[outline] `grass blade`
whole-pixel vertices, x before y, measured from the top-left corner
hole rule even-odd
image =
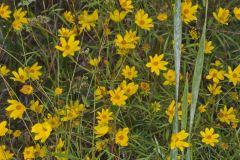
[[[188,91],[189,93],[188,88],[188,74],[186,74],[186,78],[184,90],[183,95],[182,109],[182,113],[181,126],[181,130],[186,130],[187,124],[187,120],[188,104]]]

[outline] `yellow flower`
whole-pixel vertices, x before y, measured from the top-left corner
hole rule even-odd
[[[127,13],[128,12],[124,11],[119,12],[119,10],[114,10],[114,11],[110,13],[110,19],[115,22],[120,22],[124,19],[127,14]]]
[[[57,150],[59,150],[63,148],[64,146],[64,140],[63,142],[62,138],[60,138],[57,140],[56,149]]]
[[[159,112],[161,108],[161,105],[159,103],[155,101],[154,103],[151,103],[151,106],[154,112]]]
[[[163,21],[167,20],[168,18],[168,17],[167,13],[159,13],[157,17],[158,20],[162,22]]]
[[[206,105],[201,104],[198,108],[199,112],[202,113],[206,112],[207,103]]]
[[[3,2],[0,6],[0,17],[4,19],[4,20],[8,20],[10,18],[11,10],[10,10],[8,5],[5,5]]]
[[[146,67],[151,68],[151,72],[154,72],[158,77],[160,74],[160,70],[166,70],[168,69],[164,66],[168,64],[168,62],[166,61],[162,61],[163,57],[164,59],[164,54],[159,54],[161,55],[155,54],[154,57],[150,56],[149,55],[150,59],[150,63],[149,61],[146,65]]]
[[[230,15],[230,11],[228,9],[220,8],[219,8],[218,12],[213,12],[213,15],[214,17],[219,23],[228,25],[228,23]]]
[[[137,76],[138,72],[137,70],[136,72],[135,66],[134,66],[130,68],[127,64],[126,66],[123,70],[122,68],[122,74],[125,78],[126,79],[132,80],[132,79],[137,77],[138,75]]]
[[[26,108],[22,103],[15,100],[8,100],[8,102],[10,105],[5,109],[9,115],[9,117],[14,119],[14,120],[18,118],[21,119],[22,119],[23,113],[25,112]]]
[[[170,147],[172,150],[176,148],[179,148],[182,152],[184,148],[189,147],[190,147],[190,144],[184,141],[189,135],[185,130],[181,130],[180,132],[172,134],[171,140]]]
[[[0,64],[0,76],[6,76],[10,71],[5,65],[1,66]]]
[[[105,124],[98,124],[98,125],[94,127],[94,131],[96,131],[94,133],[96,134],[96,138],[101,137],[107,134],[110,130],[109,126]]]
[[[95,67],[97,67],[101,60],[101,58],[99,57],[97,58],[90,58],[89,60],[89,64]]]
[[[119,0],[119,1],[121,8],[122,8],[126,11],[128,12],[132,12],[133,7],[132,2],[132,0]]]
[[[176,78],[175,71],[170,69],[167,69],[169,70],[165,73],[163,73],[163,77],[166,79],[163,84],[164,85],[175,85],[176,84],[175,80]]]
[[[23,85],[23,86],[20,90],[21,93],[28,95],[28,94],[32,94],[33,92],[33,87],[30,85]]]
[[[199,37],[197,30],[194,28],[192,28],[189,32],[190,35],[193,40],[197,40]]]
[[[36,144],[35,149],[35,156],[37,157],[44,158],[46,155],[46,146],[42,147],[38,144]]]
[[[78,20],[78,24],[80,24],[80,31],[86,30],[89,31],[91,30],[91,26],[92,27],[94,28],[98,19],[98,10],[93,10],[95,11],[91,14],[88,14],[88,11],[84,10],[83,13],[80,14],[78,18],[79,22]]]
[[[13,14],[14,20],[12,24],[13,28],[16,30],[21,30],[21,29],[24,24],[28,24],[28,21],[26,17],[25,17],[27,13],[28,12],[21,9],[23,8],[18,8],[20,9],[15,10]]]
[[[168,107],[168,108],[165,113],[166,113],[166,114],[168,117],[168,122],[171,123],[172,123],[175,111],[175,101],[173,100]],[[178,103],[178,120],[181,120],[182,112],[180,108],[181,107],[181,103]]]
[[[216,48],[212,45],[212,41],[206,41],[205,44],[205,54],[211,54],[213,49]]]
[[[38,62],[34,63],[31,67],[26,67],[25,70],[27,73],[28,77],[34,81],[35,80],[39,80],[39,78],[42,74],[40,70],[41,70],[42,66],[38,66]]]
[[[219,113],[218,114],[218,119],[222,122],[226,122],[224,123],[230,124],[230,122],[235,123],[239,122],[238,121],[238,119],[237,119],[235,114],[234,111],[233,107],[231,107],[228,109],[226,105],[225,105],[223,109],[220,109]]]
[[[109,140],[108,139],[104,139],[104,140],[97,141],[96,144],[96,150],[100,152],[101,151],[102,151],[108,142]]]
[[[216,59],[214,63],[211,63],[212,66],[213,64],[213,66],[222,68],[222,64],[221,61],[217,60]]]
[[[95,91],[96,100],[100,100],[101,99],[107,94],[106,87],[102,86],[98,86],[96,90]]]
[[[28,80],[27,72],[23,69],[20,67],[19,69],[18,67],[18,72],[14,71],[12,73],[14,77],[9,78],[13,80],[15,81],[18,81],[22,83],[25,83],[26,80]]]
[[[31,147],[25,147],[23,154],[24,154],[24,160],[28,160],[36,158],[35,157],[35,150],[33,146],[29,146]]]
[[[63,14],[65,20],[71,23],[74,23],[74,17],[71,11],[65,11]]]
[[[14,139],[15,138],[19,137],[22,133],[20,130],[15,130],[13,134]]]
[[[70,103],[66,105],[65,109],[61,111],[63,112],[60,114],[64,117],[60,120],[65,121],[71,121],[82,115],[83,113],[86,109],[84,105],[84,104],[79,103],[79,102],[77,99],[76,101],[72,102],[74,101],[70,101]]]
[[[58,96],[62,94],[63,90],[61,87],[56,87],[54,91],[56,93],[54,94]]]
[[[62,46],[60,46],[56,45],[55,48],[63,52],[62,55],[63,53],[63,57],[70,56],[74,56],[74,52],[78,51],[80,50],[80,46],[79,45],[80,41],[78,40],[75,41],[75,37],[74,36],[70,36],[70,37],[67,42],[66,39],[62,37],[61,36],[60,41]]]
[[[117,47],[121,49],[134,49],[136,47],[137,41],[140,39],[138,38],[140,37],[136,36],[136,31],[134,31],[134,32],[130,30],[131,31],[126,31],[125,36],[124,34],[124,38],[121,34],[117,34],[115,39],[114,42],[116,46]]]
[[[240,8],[235,7],[233,11],[235,16],[239,21],[240,19]]]
[[[209,84],[207,88],[208,88],[209,92],[213,95],[214,95],[214,96],[219,94],[222,93],[221,86],[217,86],[217,85],[215,82],[212,86],[212,84]]]
[[[198,7],[198,5],[193,5],[192,7],[192,2],[186,2],[186,1],[182,3],[182,10],[181,8],[182,12],[181,10],[182,16],[182,18],[184,22],[185,23],[187,24],[195,20],[197,20],[197,17],[195,15],[197,11]]]
[[[149,83],[145,82],[141,82],[140,84],[140,88],[146,93],[148,93],[150,91],[150,87]]]
[[[0,159],[1,160],[12,160],[14,154],[12,153],[9,152],[11,151],[6,150],[6,146],[4,145],[0,145],[0,157],[3,159]]]
[[[148,14],[146,13],[145,12],[143,9],[140,9],[140,11],[139,9],[135,15],[135,23],[141,28],[146,30],[150,30],[153,26],[154,27],[153,23],[151,18],[148,18]]]
[[[61,123],[60,124],[60,120],[58,116],[54,116],[50,114],[48,114],[47,117],[47,119],[45,119],[46,122],[51,125],[52,129],[57,128],[59,127]]]
[[[51,125],[47,122],[42,122],[44,123],[38,123],[33,126],[31,130],[31,132],[36,134],[34,138],[34,140],[41,140],[42,143],[46,141],[49,136],[50,136],[52,129]]]
[[[214,129],[212,128],[208,129],[210,128],[205,128],[205,132],[203,131],[200,132],[200,133],[202,137],[202,142],[208,145],[211,145],[213,147],[216,145],[214,144],[219,142],[219,139],[218,141],[219,134],[215,134],[214,131]]]
[[[8,131],[8,128],[6,128],[7,122],[8,121],[2,121],[0,124],[0,137],[3,136],[5,136]]]
[[[40,105],[38,99],[37,101],[31,100],[30,103],[30,109],[36,113],[42,113],[43,107],[43,105]]]
[[[211,68],[209,71],[209,73],[206,77],[206,79],[210,80],[211,79],[212,79],[214,83],[218,84],[220,80],[224,80],[224,71],[222,70],[218,71],[217,69]]]
[[[138,88],[138,85],[133,82],[126,84],[128,83],[124,80],[120,85],[120,87],[123,91],[124,89],[125,95],[129,97],[133,95],[137,92]]]
[[[109,112],[109,109],[102,109],[102,110],[100,113],[98,110],[97,114],[98,114],[96,118],[98,120],[98,124],[108,124],[109,121],[114,119],[112,117],[113,112]]]
[[[128,146],[129,136],[128,138],[129,129],[130,128],[126,127],[122,129],[119,129],[115,136],[115,143],[123,147],[124,147]]]
[[[72,36],[76,36],[76,35],[74,31],[67,28],[61,27],[63,28],[58,29],[58,34],[59,32],[58,36],[68,38]]]
[[[229,79],[229,82],[232,82],[235,87],[240,81],[240,63],[233,71],[232,69],[229,65],[228,68],[228,73],[224,75]]]
[[[125,105],[126,103],[127,98],[129,98],[125,95],[125,91],[123,89],[122,91],[120,87],[118,87],[118,88],[114,90],[110,90],[109,93],[111,97],[110,99],[113,105],[116,105],[120,107]]]

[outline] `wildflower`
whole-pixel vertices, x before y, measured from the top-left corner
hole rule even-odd
[[[74,17],[71,11],[65,11],[63,14],[65,20],[69,22],[70,23],[74,23]]]
[[[40,105],[38,99],[37,101],[31,100],[30,103],[30,108],[33,112],[38,113],[42,113],[43,107],[43,105]]]
[[[35,156],[37,157],[44,158],[46,155],[46,146],[42,147],[38,144],[36,144],[35,149]]]
[[[63,148],[64,146],[64,140],[63,142],[62,138],[60,138],[57,140],[56,149],[57,150],[59,150]]]
[[[96,90],[95,91],[96,100],[100,100],[101,99],[106,95],[107,91],[106,92],[106,87],[102,86],[98,86]]]
[[[25,83],[26,80],[28,80],[27,72],[23,69],[20,67],[19,69],[18,67],[18,72],[14,71],[12,73],[14,77],[9,78],[13,80],[15,81],[18,81],[22,83]]]
[[[13,137],[15,138],[19,137],[22,133],[20,130],[15,130],[13,133]]]
[[[200,132],[200,133],[202,137],[202,142],[208,145],[211,145],[213,147],[216,145],[214,144],[219,142],[219,139],[218,141],[219,134],[215,134],[214,132],[214,128],[210,128],[209,130],[209,128],[205,128],[205,132],[203,131]]]
[[[218,114],[218,119],[222,122],[226,122],[224,123],[230,124],[230,122],[236,123],[237,121],[238,123],[238,119],[237,119],[235,114],[234,111],[233,107],[231,107],[228,109],[226,105],[225,105],[223,109],[220,109],[220,112]]]
[[[72,102],[74,101],[70,101],[70,103],[66,105],[66,109],[64,111],[63,109],[61,115],[64,117],[60,120],[65,121],[71,121],[75,119],[81,115],[82,115],[82,114],[86,109],[84,105],[84,104],[79,103],[79,102],[77,99],[76,101]]]
[[[151,72],[153,72],[158,76],[160,74],[160,70],[166,70],[168,69],[164,66],[168,64],[168,62],[166,61],[161,60],[164,58],[164,54],[159,54],[161,55],[155,54],[154,57],[150,56],[149,55],[150,59],[150,63],[149,61],[146,65],[146,67],[151,68]]]
[[[125,95],[129,97],[133,95],[137,92],[138,88],[138,85],[133,82],[126,84],[128,83],[124,80],[120,85],[120,87],[123,91],[124,89]]]
[[[98,124],[98,125],[94,127],[95,135],[96,133],[96,138],[101,137],[105,135],[109,132],[110,129],[108,125],[104,124]]]
[[[58,96],[62,94],[63,90],[61,87],[56,87],[54,91],[55,95]]]
[[[142,47],[142,48],[144,51],[145,52],[149,51],[150,49],[150,44],[146,42],[145,41]]]
[[[22,119],[23,113],[25,112],[26,108],[22,103],[15,100],[8,100],[8,102],[10,105],[4,110],[8,111],[6,112],[9,113],[9,117],[14,119],[15,120],[17,118]]]
[[[213,95],[214,95],[214,96],[219,94],[222,93],[221,86],[217,86],[217,85],[215,82],[212,86],[212,84],[209,84],[207,88],[208,88],[209,92]]]
[[[235,16],[237,19],[238,20],[240,20],[240,8],[235,7],[233,11]]]
[[[101,124],[108,124],[109,121],[114,119],[112,117],[113,112],[109,112],[109,109],[102,109],[102,110],[100,113],[99,111],[97,112],[98,116],[95,118],[98,119],[98,123]]]
[[[2,121],[0,124],[0,137],[3,136],[5,136],[8,131],[8,128],[6,128],[7,122],[8,121]]]
[[[151,18],[149,18],[147,13],[144,13],[146,12],[142,9],[138,10],[135,16],[135,23],[141,28],[147,30],[149,30],[154,26]]]
[[[116,105],[120,107],[125,105],[126,103],[127,98],[129,98],[125,95],[125,91],[118,87],[118,88],[114,90],[110,90],[109,93],[111,97],[110,99],[113,105]]]
[[[168,122],[171,123],[172,123],[175,111],[175,101],[173,100],[168,107],[168,108],[165,113],[166,113],[166,114],[168,117]],[[178,119],[181,120],[182,112],[180,109],[181,103],[178,103]]]
[[[5,65],[1,66],[0,64],[0,76],[6,76],[10,71]],[[1,12],[1,11],[0,10],[0,12]]]
[[[206,79],[210,80],[211,79],[212,79],[214,83],[218,84],[220,80],[224,80],[224,71],[222,70],[218,71],[217,69],[211,68],[209,71],[209,73],[206,77]]]
[[[131,31],[126,31],[125,36],[124,34],[124,38],[121,34],[117,34],[115,39],[114,42],[116,46],[117,47],[121,49],[134,49],[136,47],[137,41],[140,39],[138,38],[140,37],[136,36],[136,31],[134,31],[134,32],[130,30]]]
[[[232,69],[229,65],[228,68],[228,73],[224,75],[229,79],[229,82],[232,82],[234,86],[238,85],[236,84],[240,82],[240,63],[233,71]]]
[[[163,73],[163,77],[166,79],[163,84],[164,85],[175,85],[176,84],[175,80],[176,78],[175,71],[170,69],[167,69],[169,70],[165,73]]]
[[[140,88],[146,93],[148,93],[150,91],[150,87],[149,83],[145,82],[141,82],[140,84]]]
[[[189,147],[190,147],[190,144],[184,141],[189,135],[185,130],[183,130],[177,133],[172,134],[170,146],[171,149],[179,148],[182,152],[184,148]]]
[[[127,12],[125,11],[121,11],[121,12],[118,10],[114,10],[114,11],[110,13],[110,19],[115,22],[120,22],[124,19],[127,14]]]
[[[201,104],[198,108],[199,112],[202,113],[206,112],[207,103],[206,105]]]
[[[28,94],[32,94],[33,92],[33,87],[30,85],[23,85],[23,86],[20,90],[21,93],[28,95]]]
[[[121,8],[122,8],[127,12],[132,12],[133,7],[132,2],[132,0],[119,0],[119,1]]]
[[[88,14],[88,11],[84,10],[83,13],[80,14],[78,18],[79,22],[78,20],[78,24],[82,25],[80,27],[80,31],[86,30],[88,31],[92,30],[91,29],[92,26],[94,29],[95,25],[95,24],[98,19],[98,10],[93,10],[95,11],[91,14]]]
[[[134,66],[130,68],[130,66],[126,65],[127,66],[123,69],[122,70],[122,74],[125,78],[126,79],[132,80],[132,79],[137,77],[138,71],[136,71],[135,66]]]
[[[163,21],[167,20],[168,18],[168,17],[167,13],[159,13],[157,17],[158,20],[162,22]]]
[[[10,18],[11,10],[10,10],[8,5],[5,5],[3,2],[0,6],[0,17],[4,19],[4,20],[8,20]]]
[[[189,32],[190,35],[193,40],[197,40],[199,37],[197,30],[194,28],[192,28]]]
[[[76,36],[75,32],[74,31],[67,28],[62,27],[62,29],[61,27],[58,31],[59,35],[58,36],[66,38],[68,38],[72,36]]]
[[[228,25],[228,23],[230,15],[230,11],[228,9],[220,8],[219,9],[217,12],[213,12],[213,15],[214,17],[219,23]]]
[[[40,70],[41,70],[42,66],[38,66],[38,62],[34,63],[31,67],[26,67],[25,70],[27,73],[28,77],[34,81],[35,80],[39,80],[39,78],[42,74]]]
[[[90,58],[89,60],[89,64],[95,67],[97,67],[101,60],[101,58],[99,57],[97,58]]]
[[[52,129],[51,125],[47,122],[42,122],[44,123],[37,123],[32,127],[31,132],[32,132],[36,134],[34,138],[36,140],[41,140],[42,143],[44,143],[50,135],[52,130]]]
[[[60,118],[58,116],[54,116],[50,114],[48,114],[47,117],[48,118],[44,120],[49,124],[50,124],[52,129],[57,128],[60,126],[61,122],[60,123]]]
[[[35,157],[35,150],[33,146],[29,146],[31,147],[25,147],[23,154],[24,154],[24,160],[34,159]]]
[[[214,63],[212,63],[210,64],[216,67],[222,67],[222,65],[221,61],[217,60],[216,59]]]
[[[185,23],[187,24],[195,20],[197,20],[197,17],[195,15],[197,11],[198,7],[198,5],[193,5],[192,7],[192,2],[188,2],[186,1],[182,3],[182,9],[181,14],[182,12],[182,18],[184,22]]]
[[[104,140],[97,141],[95,147],[96,145],[96,150],[100,152],[101,151],[102,151],[104,147],[105,147],[108,142],[108,139],[104,139]]]
[[[213,49],[216,48],[212,45],[212,41],[205,41],[205,54],[211,54]]]
[[[13,28],[16,30],[21,30],[21,29],[24,24],[28,24],[28,21],[26,17],[25,17],[27,13],[28,12],[21,9],[23,8],[18,8],[20,9],[15,10],[13,14],[14,20],[12,24]]]
[[[123,147],[129,146],[128,145],[129,138],[128,137],[129,129],[127,126],[126,128],[120,129],[118,131],[115,136],[115,143]]]
[[[161,105],[159,103],[155,101],[154,103],[151,103],[151,106],[154,112],[159,112],[161,108]]]
[[[220,146],[223,150],[227,150],[229,148],[229,144],[222,142],[221,141]]]
[[[4,145],[0,145],[0,156],[2,159],[0,160],[12,160],[14,154],[7,150],[6,151],[6,146]]]
[[[67,42],[66,39],[62,37],[61,36],[60,41],[62,46],[60,46],[56,45],[55,48],[63,52],[62,55],[63,53],[63,57],[70,56],[74,56],[74,52],[78,51],[80,50],[80,46],[79,45],[80,41],[78,40],[75,41],[75,37],[74,36],[70,36],[70,37]]]

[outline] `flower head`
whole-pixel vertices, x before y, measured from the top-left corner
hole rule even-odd
[[[116,105],[120,107],[120,106],[124,106],[126,104],[126,100],[129,98],[125,95],[125,91],[123,90],[119,87],[118,88],[114,90],[110,90],[109,93],[111,97],[110,99],[113,105]]]
[[[26,71],[29,78],[34,81],[35,80],[39,80],[39,79],[42,74],[42,72],[40,71],[42,67],[43,66],[38,65],[38,62],[34,63],[31,67],[26,67],[25,70]]]
[[[175,80],[176,78],[175,71],[170,69],[167,69],[169,70],[165,73],[163,73],[163,77],[166,79],[163,84],[164,85],[175,85],[176,84]]]
[[[128,138],[129,128],[125,127],[127,128],[119,129],[115,136],[115,143],[123,147],[124,147],[128,146],[129,136]]]
[[[97,112],[98,116],[95,118],[98,119],[98,124],[108,124],[109,121],[114,119],[112,117],[113,112],[110,112],[109,109],[102,109],[102,111],[101,112]]]
[[[114,10],[113,12],[110,12],[110,19],[115,22],[117,22],[117,23],[122,21],[125,17],[127,14],[127,12],[125,11]]]
[[[133,7],[132,2],[132,0],[119,0],[119,1],[121,8],[122,8],[127,12],[132,12]]]
[[[65,11],[63,14],[65,20],[69,22],[70,23],[74,23],[74,17],[71,11]]]
[[[95,95],[97,100],[99,100],[103,98],[106,94],[107,92],[106,87],[102,86],[98,86],[96,90],[95,91]]]
[[[217,12],[213,12],[213,15],[214,17],[219,23],[228,25],[228,23],[230,15],[230,11],[228,9],[220,8],[219,8]]]
[[[228,68],[228,73],[225,74],[225,75],[229,80],[229,82],[232,82],[235,87],[240,81],[240,63],[233,71],[232,69],[229,65]]]
[[[12,73],[14,77],[9,78],[13,80],[15,81],[18,81],[22,83],[26,83],[24,82],[29,79],[27,75],[27,74],[26,70],[25,70],[20,67],[19,69],[18,67],[18,72],[14,71]]]
[[[25,11],[21,8],[20,8],[16,10],[15,10],[13,14],[14,20],[12,24],[13,28],[16,30],[21,30],[21,29],[24,24],[28,24],[28,21],[26,17],[25,17],[27,13],[27,11]]]
[[[195,20],[197,20],[197,17],[195,15],[197,11],[198,7],[198,5],[192,5],[192,2],[188,2],[186,1],[182,3],[182,12],[181,10],[182,14],[182,18],[184,22],[185,23],[187,24]]]
[[[205,44],[205,52],[203,53],[207,54],[211,54],[213,49],[215,48],[212,43],[212,41],[206,41]]]
[[[79,20],[78,23],[80,26],[80,31],[86,30],[89,31],[91,30],[91,27],[94,28],[98,19],[98,10],[93,10],[95,11],[91,14],[87,13],[89,12],[85,10],[79,15],[78,20]]]
[[[122,70],[122,74],[125,78],[126,79],[132,80],[132,79],[137,77],[138,72],[135,68],[135,66],[134,66],[130,68],[130,66],[126,65],[127,66],[123,69]]]
[[[184,148],[189,147],[190,147],[190,144],[184,141],[189,135],[185,130],[183,130],[177,133],[172,134],[170,146],[171,149],[179,148],[182,152]]]
[[[168,117],[168,122],[171,123],[172,123],[175,111],[175,101],[173,100],[168,107],[168,108],[165,113],[166,113],[166,114]],[[178,119],[180,120],[182,115],[182,111],[180,110],[181,104],[182,103],[178,103]]]
[[[21,93],[28,95],[28,94],[32,94],[33,92],[33,87],[30,85],[23,85],[23,86],[20,90]]]
[[[8,5],[5,5],[3,2],[0,6],[0,17],[4,19],[4,20],[8,20],[10,18],[11,10],[10,10]]]
[[[206,77],[206,79],[210,80],[211,78],[213,82],[217,84],[221,81],[219,80],[224,80],[224,71],[222,70],[218,71],[217,69],[211,68],[209,71],[209,73]]]
[[[237,20],[240,20],[240,8],[235,7],[233,11],[235,16]]]
[[[150,59],[150,63],[149,61],[146,65],[146,67],[151,68],[151,72],[154,72],[158,77],[160,74],[160,70],[166,70],[168,69],[164,66],[168,64],[168,62],[167,61],[163,61],[164,55],[165,54],[159,54],[161,55],[155,54],[154,57],[150,56],[149,55]]]
[[[238,121],[238,119],[237,119],[235,114],[234,111],[233,107],[231,107],[228,109],[226,105],[225,105],[223,109],[220,109],[220,112],[218,114],[218,119],[222,122],[226,122],[224,123],[230,124],[230,122],[235,123],[239,122]]]
[[[7,122],[8,121],[2,121],[0,124],[0,137],[3,136],[5,136],[6,132],[7,134],[8,128],[6,128]]]
[[[55,48],[63,52],[62,55],[63,53],[63,57],[70,56],[74,56],[74,52],[78,51],[80,50],[80,46],[79,45],[80,41],[78,40],[75,41],[75,37],[74,36],[70,36],[70,37],[67,42],[66,39],[62,37],[60,38],[61,46],[56,45]]]
[[[163,21],[167,20],[168,18],[168,17],[167,13],[159,13],[157,17],[158,20],[162,22]]]
[[[0,64],[0,76],[6,76],[10,71],[5,65],[1,66]]]
[[[210,145],[214,147],[216,145],[214,144],[219,142],[219,139],[218,141],[219,134],[215,134],[214,132],[214,128],[210,128],[209,130],[209,128],[205,128],[205,132],[203,131],[200,132],[200,133],[202,137],[202,142],[208,145]]]
[[[52,129],[51,125],[47,122],[42,122],[44,123],[38,123],[33,126],[31,130],[31,132],[35,133],[36,134],[34,138],[36,140],[41,140],[42,143],[46,141],[49,136],[50,136]]]
[[[10,104],[6,109],[6,110],[9,115],[9,117],[14,119],[14,120],[18,118],[21,119],[22,119],[23,113],[25,112],[26,108],[22,103],[17,101],[18,100],[8,100],[9,105]]]
[[[135,23],[141,28],[147,30],[149,30],[154,26],[151,18],[149,18],[147,13],[144,13],[146,12],[142,9],[138,10],[135,16]]]
[[[214,96],[219,94],[222,93],[221,86],[217,86],[217,85],[215,82],[212,86],[212,84],[209,84],[207,88],[208,88],[209,92],[213,95],[214,95]]]
[[[28,160],[36,158],[35,157],[35,150],[33,146],[29,146],[31,147],[25,147],[24,150],[23,154],[24,156],[24,160]]]

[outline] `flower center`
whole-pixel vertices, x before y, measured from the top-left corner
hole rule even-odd
[[[69,50],[70,48],[69,44],[68,46],[67,44],[65,47],[66,50]]]
[[[145,21],[144,20],[140,20],[140,25],[144,25],[145,23]]]
[[[152,65],[157,66],[158,64],[158,62],[156,61],[152,63],[154,64]]]
[[[17,105],[16,108],[16,110],[21,110],[22,109],[21,105]]]
[[[121,134],[118,138],[121,140],[125,139],[124,138],[123,134],[122,136]]]

